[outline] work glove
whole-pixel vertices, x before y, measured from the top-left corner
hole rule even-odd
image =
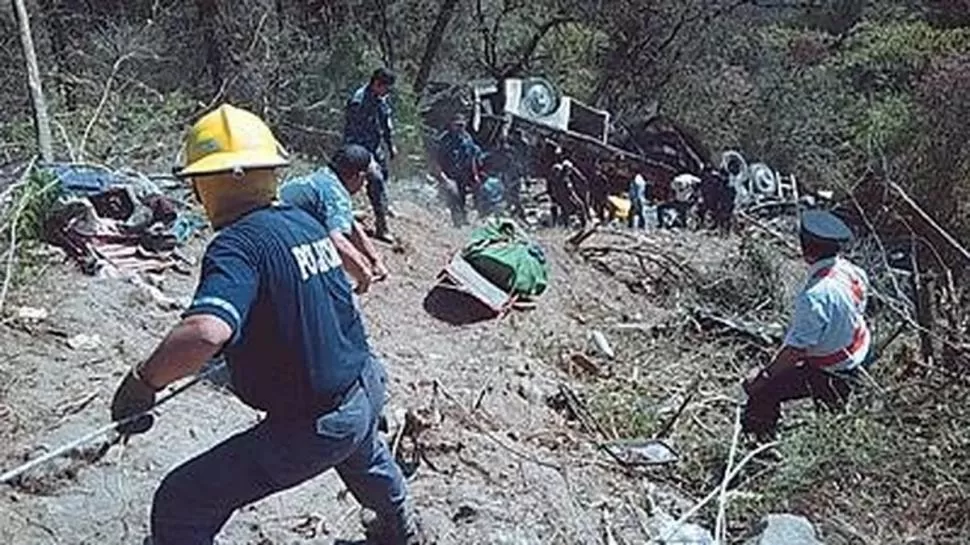
[[[111,409],[112,421],[119,422],[147,411],[154,406],[156,398],[156,390],[135,375],[133,371],[129,371],[117,389],[112,400]],[[147,432],[152,426],[155,418],[150,414],[145,414],[127,423],[119,425],[116,429],[123,435],[131,435]]]

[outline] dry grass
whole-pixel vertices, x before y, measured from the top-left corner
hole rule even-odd
[[[914,366],[913,339],[904,336],[872,370],[881,386],[862,389],[845,414],[817,414],[809,401],[786,407],[778,456],[770,461],[757,461],[730,484],[735,493],[727,508],[729,534],[737,541],[764,513],[787,511],[806,515],[819,525],[828,543],[964,543],[970,534],[970,497],[964,484],[970,482],[969,383],[946,377],[943,373]],[[747,368],[770,360],[773,346],[717,329],[707,329],[691,316],[690,308],[701,305],[731,319],[784,324],[801,267],[761,241],[749,238],[702,242],[690,235],[678,246],[651,234],[639,246],[665,255],[646,265],[633,253],[591,251],[586,254],[596,268],[625,282],[634,296],[664,310],[663,320],[641,324],[620,324],[608,334],[617,355],[608,378],[588,379],[584,392],[597,418],[614,437],[650,437],[662,430],[697,381],[696,391],[673,427],[671,437],[682,457],[675,468],[649,474],[649,479],[672,486],[697,499],[715,487],[723,475],[731,441],[734,407],[745,398],[738,384]],[[638,245],[628,236],[596,235],[586,243],[591,247]],[[698,520],[713,529],[717,503],[702,509]],[[899,319],[888,314],[873,318],[885,331]],[[664,262],[678,262],[690,275],[665,270]]]

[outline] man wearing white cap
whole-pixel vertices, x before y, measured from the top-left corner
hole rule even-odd
[[[820,211],[806,211],[802,216],[800,236],[803,256],[809,267],[806,282],[796,297],[792,319],[781,350],[767,367],[752,369],[744,384],[748,397],[742,423],[745,431],[764,439],[774,437],[782,401],[811,397],[834,409],[843,408],[850,391],[849,383],[860,366],[868,363],[871,350],[871,335],[864,316],[869,282],[866,273],[838,254],[852,238],[852,232],[844,222],[831,213]]]

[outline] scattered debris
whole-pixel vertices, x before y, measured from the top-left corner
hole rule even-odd
[[[615,352],[602,332],[598,330],[593,330],[591,334],[591,338],[594,344],[601,353],[611,360],[615,358]]]
[[[328,535],[330,532],[324,518],[316,514],[310,514],[303,517],[300,522],[292,527],[291,530],[305,539],[314,539],[321,536]]]
[[[199,215],[190,211],[180,197],[165,195],[156,183],[140,173],[114,171],[103,166],[86,164],[54,164],[47,167],[56,179],[60,195],[46,218],[44,228],[46,241],[64,249],[81,267],[84,272],[94,275],[106,267],[125,272],[162,271],[173,267],[176,261],[172,253],[177,246],[184,243],[206,223]]]
[[[602,367],[586,355],[580,352],[573,351],[563,355],[562,360],[562,365],[565,371],[572,374],[573,370],[577,367],[594,376],[600,376],[604,375]]]

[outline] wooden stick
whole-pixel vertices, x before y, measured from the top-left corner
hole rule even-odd
[[[87,124],[80,141],[78,145],[77,156],[83,160],[86,143],[95,124],[103,111],[109,97],[113,83],[123,63],[134,55],[131,51],[119,57],[113,64],[111,73],[105,83],[102,95],[94,113]]]
[[[734,462],[741,430],[741,408],[737,407],[733,436],[728,459],[725,471],[725,477],[722,481],[720,491],[718,513],[716,520],[715,533],[715,543],[727,543],[726,534],[726,519],[727,489],[729,484],[728,471]]]
[[[58,457],[70,452],[82,445],[111,432],[124,425],[143,417],[194,386],[206,378],[222,369],[226,363],[221,363],[207,371],[194,377],[186,383],[171,390],[169,394],[159,400],[148,410],[116,422],[111,422],[79,438],[49,452],[35,459],[29,461],[0,475],[0,484],[7,483],[15,479],[30,470]]]
[[[675,412],[668,420],[660,430],[660,431],[653,436],[659,439],[663,439],[667,437],[675,424],[692,400],[696,393],[700,383],[701,376],[697,375],[688,387],[688,393]]]

